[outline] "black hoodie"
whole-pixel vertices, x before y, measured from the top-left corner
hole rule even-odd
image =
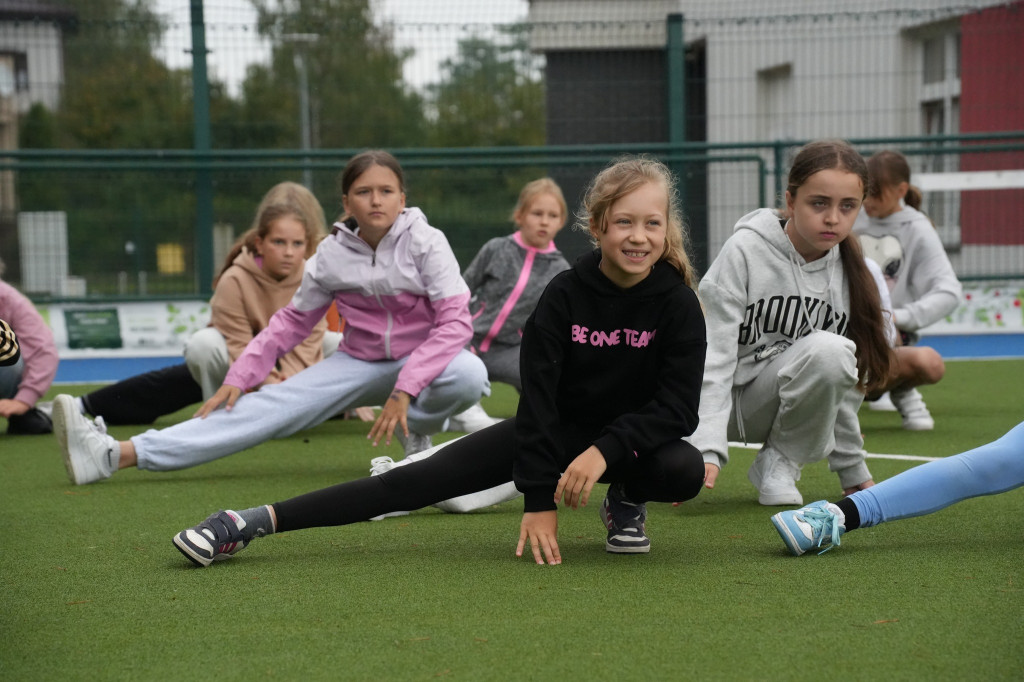
[[[520,359],[523,389],[517,414],[514,477],[516,487],[525,494],[525,512],[556,510],[553,495],[562,471],[590,445],[598,446],[610,468],[628,457],[639,457],[672,440],[689,436],[696,427],[706,348],[705,322],[697,297],[671,265],[659,262],[648,277],[628,290],[617,287],[599,270],[600,252],[596,250],[580,257],[573,268],[556,276],[546,288],[524,328]]]

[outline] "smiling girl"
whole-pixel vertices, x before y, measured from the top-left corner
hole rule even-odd
[[[536,563],[561,564],[557,532],[557,507],[585,507],[596,482],[610,483],[600,514],[607,528],[606,550],[615,553],[645,553],[651,548],[645,532],[646,502],[685,500],[698,494],[705,471],[700,453],[682,439],[695,429],[706,343],[703,316],[691,284],[693,276],[686,253],[675,187],[666,166],[648,159],[629,159],[611,165],[596,177],[588,193],[580,226],[590,233],[598,247],[552,280],[525,326],[522,346],[523,390],[516,417],[450,442],[430,456],[378,475],[333,486],[281,502],[239,511],[221,511],[173,537],[175,546],[197,566],[230,557],[257,536],[312,527],[344,525],[398,510],[415,509],[513,481],[526,498],[516,553],[520,557],[529,545]]]
[[[844,141],[827,140],[808,144],[794,158],[785,195],[786,212],[761,208],[741,218],[699,286],[706,309],[710,342],[700,404],[700,426],[689,440],[703,453],[707,469],[706,487],[713,488],[720,468],[728,461],[728,440],[764,442],[748,474],[763,505],[802,505],[802,497],[796,486],[802,466],[826,458],[847,493],[873,485],[866,463],[857,412],[866,392],[876,389],[887,378],[892,355],[885,334],[878,290],[851,232],[867,188],[867,171],[863,158]]]
[[[420,209],[406,208],[403,173],[396,159],[384,151],[366,151],[352,158],[341,174],[341,194],[346,214],[305,265],[300,286],[289,304],[277,312],[231,367],[221,387],[189,421],[119,442],[96,431],[84,417],[70,426],[63,449],[69,477],[78,484],[100,480],[127,466],[157,471],[187,468],[238,452],[269,439],[288,436],[358,405],[384,405],[368,435],[375,445],[390,442],[393,434],[405,441],[406,454],[429,447],[429,434],[439,431],[449,416],[476,403],[487,388],[486,370],[480,360],[464,348],[470,338],[469,293],[444,234],[429,225]],[[246,394],[265,380],[281,357],[307,337],[332,304],[347,323],[338,353],[280,383]]]

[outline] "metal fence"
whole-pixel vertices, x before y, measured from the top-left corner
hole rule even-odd
[[[558,179],[574,207],[589,176],[620,153],[648,153],[663,159],[678,172],[698,265],[713,259],[736,219],[757,206],[778,204],[789,160],[802,141],[828,135],[848,138],[866,154],[885,147],[904,151],[918,176],[932,183],[925,204],[962,279],[1024,278],[1024,84],[1015,52],[1002,53],[1008,29],[1018,51],[1024,2],[865,2],[853,13],[832,2],[789,2],[775,15],[756,3],[730,5],[729,15],[710,2],[512,2],[513,12],[494,20],[497,3],[422,3],[398,16],[391,2],[308,0],[289,12],[257,14],[245,0],[165,0],[152,9],[98,17],[94,3],[76,2],[77,10],[14,17],[0,5],[0,251],[8,279],[39,300],[204,297],[229,242],[249,225],[260,195],[286,178],[310,185],[332,220],[341,208],[335,178],[349,156],[362,147],[388,147],[408,171],[408,199],[446,233],[463,267],[487,239],[513,230],[509,215],[522,184],[545,174]],[[587,248],[586,235],[565,230],[557,242],[570,257]]]

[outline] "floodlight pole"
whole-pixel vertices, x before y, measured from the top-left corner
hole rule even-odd
[[[318,34],[300,33],[296,34],[282,34],[282,40],[297,44],[293,57],[294,63],[298,78],[299,96],[300,136],[301,149],[306,152],[312,148],[311,139],[311,134],[308,74],[306,60],[305,45],[316,42],[319,38]],[[312,170],[309,166],[310,157],[304,157],[303,184],[312,191],[313,185]]]

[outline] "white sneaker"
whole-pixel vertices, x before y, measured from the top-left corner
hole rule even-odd
[[[77,486],[108,478],[119,468],[116,454],[118,450],[116,441],[78,411],[73,396],[62,394],[55,398],[53,408],[53,429],[61,448],[69,480]]]
[[[372,459],[370,471],[371,476],[376,476],[386,472],[398,465],[390,456],[381,456]],[[372,517],[368,520],[373,521],[380,521],[386,518],[408,515],[410,511],[395,511]]]
[[[802,496],[794,483],[800,478],[800,468],[788,460],[770,446],[764,445],[759,452],[748,472],[748,478],[759,491],[759,503],[765,506],[783,506],[788,505],[801,506],[803,502]]]
[[[926,431],[934,429],[934,421],[921,395],[915,387],[907,390],[893,391],[891,394],[893,402],[901,415],[903,420],[903,428],[912,431]]]
[[[461,413],[453,415],[449,418],[449,423],[447,431],[458,431],[468,433],[472,433],[501,422],[501,419],[490,417],[479,402]]]
[[[898,408],[894,405],[889,392],[886,392],[877,399],[873,401],[866,401],[870,410],[875,411],[896,412]]]
[[[53,407],[54,401],[40,401],[35,404],[35,408],[44,414],[52,420],[53,412]]]

